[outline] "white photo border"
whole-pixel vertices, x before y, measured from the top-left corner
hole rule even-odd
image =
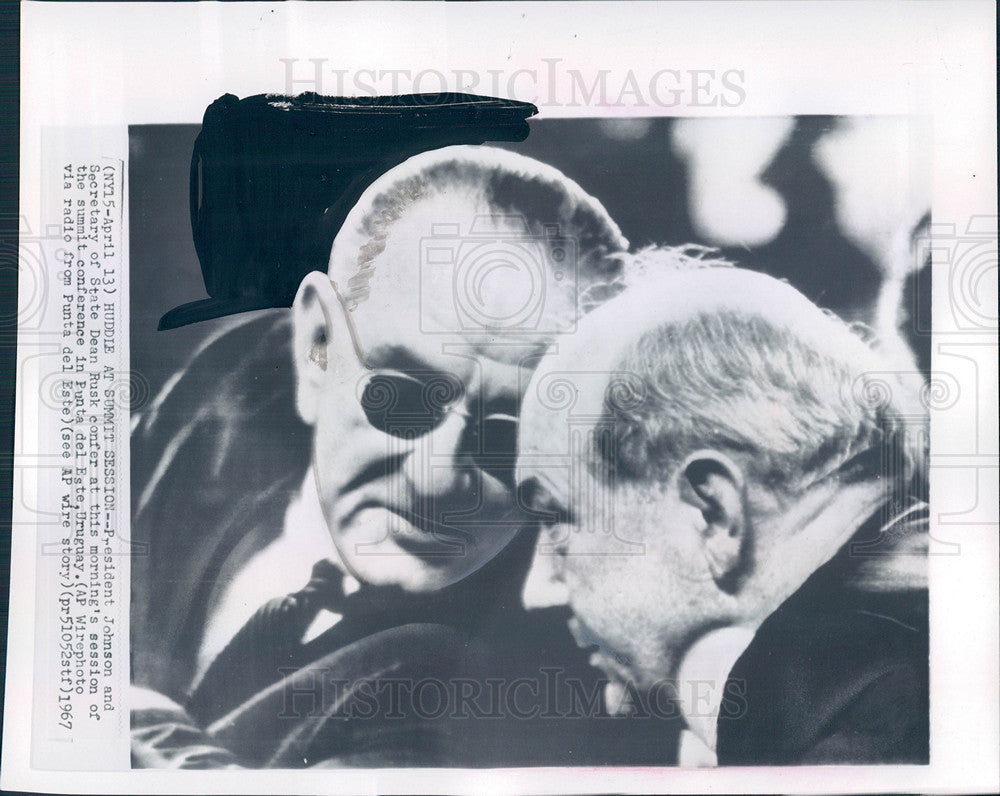
[[[32,220],[40,216],[41,131],[48,127],[125,127],[130,124],[200,122],[206,106],[219,96],[307,91],[312,80],[321,93],[335,94],[338,83],[371,70],[400,70],[406,80],[433,69],[455,88],[491,93],[494,74],[501,94],[538,103],[541,118],[596,116],[928,115],[933,118],[934,222],[954,224],[960,235],[975,218],[997,221],[995,6],[989,2],[789,2],[629,3],[287,3],[26,3],[22,5],[21,214]],[[587,768],[480,771],[441,770],[189,772],[60,772],[31,769],[30,755],[36,555],[29,510],[15,500],[2,779],[3,788],[85,793],[374,792],[764,792],[992,791],[1000,787],[998,707],[998,582],[997,461],[997,348],[995,328],[970,334],[955,317],[948,267],[933,268],[933,370],[949,370],[957,346],[972,366],[954,374],[963,388],[976,391],[979,414],[932,422],[931,452],[955,438],[975,439],[975,448],[941,466],[964,467],[973,477],[931,480],[932,537],[961,543],[961,556],[931,556],[931,762],[930,766],[818,767],[692,770]],[[649,88],[659,70],[723,73],[736,70],[744,96],[736,106],[713,105],[693,87],[675,104],[651,99]],[[605,104],[581,102],[581,87],[600,81],[602,69],[613,88]],[[29,451],[38,434],[20,405],[16,451]],[[16,463],[14,496],[30,482]],[[618,103],[630,72],[639,90]],[[420,90],[439,90],[428,73]]]

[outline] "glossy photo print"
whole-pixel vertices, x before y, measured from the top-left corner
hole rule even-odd
[[[23,3],[21,153],[10,595],[1,785],[4,789],[68,793],[302,793],[995,792],[998,780],[997,281],[995,9],[991,3],[888,3],[122,3]]]

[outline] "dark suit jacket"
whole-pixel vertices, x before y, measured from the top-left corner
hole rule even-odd
[[[598,672],[590,668],[566,631],[564,614],[523,611],[519,602],[524,569],[534,544],[530,534],[516,540],[482,570],[447,589],[427,594],[408,594],[397,589],[364,587],[343,602],[344,619],[318,638],[273,656],[265,647],[212,668],[186,701],[187,711],[213,742],[234,752],[243,765],[289,767],[321,763],[342,765],[359,760],[382,765],[439,766],[557,765],[575,762],[640,761],[669,762],[670,735],[664,722],[632,722],[603,715],[597,698],[587,714],[574,691],[600,695],[603,682]]]
[[[717,758],[721,765],[859,764],[868,763],[928,763],[929,756],[928,639],[928,595],[925,588],[874,588],[872,583],[857,584],[852,577],[864,551],[872,554],[871,525],[863,531],[764,622],[730,674],[717,727]]]

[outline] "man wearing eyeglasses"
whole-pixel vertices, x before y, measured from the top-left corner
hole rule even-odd
[[[286,340],[294,367],[296,412],[312,445],[306,471],[295,477],[292,499],[278,529],[242,530],[220,563],[216,545],[192,564],[204,574],[189,579],[204,595],[204,618],[178,627],[177,638],[197,638],[191,677],[185,688],[183,718],[152,702],[134,725],[137,766],[484,765],[551,764],[621,759],[622,730],[581,720],[597,718],[600,688],[560,622],[522,611],[518,597],[533,545],[527,516],[516,500],[513,475],[520,401],[537,359],[552,341],[573,335],[578,317],[619,290],[627,242],[599,203],[557,170],[514,153],[482,147],[452,147],[417,156],[379,178],[363,195],[336,236],[327,273],[313,272],[301,284],[291,315],[290,336],[283,320],[255,322],[261,349]],[[290,437],[270,440],[276,460],[284,461]],[[663,740],[653,758],[625,745],[637,761],[671,755]],[[250,458],[266,469],[268,457],[253,449]],[[556,703],[570,691],[575,704]],[[193,598],[186,616],[203,605]]]
[[[765,275],[728,267],[670,268],[683,257],[667,250],[648,254],[656,270],[581,321],[579,332],[538,365],[521,413],[519,474],[530,502],[546,519],[523,599],[531,607],[571,606],[573,634],[609,677],[608,709],[633,710],[640,695],[655,712],[679,706],[687,726],[678,755],[680,764],[927,763],[928,755],[927,531],[925,495],[926,411],[900,377],[842,322],[823,312],[792,287]],[[550,386],[557,381],[573,401],[553,401]],[[613,342],[602,331],[610,325],[618,331]]]

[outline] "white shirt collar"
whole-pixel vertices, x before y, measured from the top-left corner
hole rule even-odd
[[[711,631],[695,642],[685,655],[678,670],[677,687],[682,713],[689,728],[713,753],[716,745],[717,724],[726,685],[731,670],[753,639],[755,630],[745,627],[732,626]]]

